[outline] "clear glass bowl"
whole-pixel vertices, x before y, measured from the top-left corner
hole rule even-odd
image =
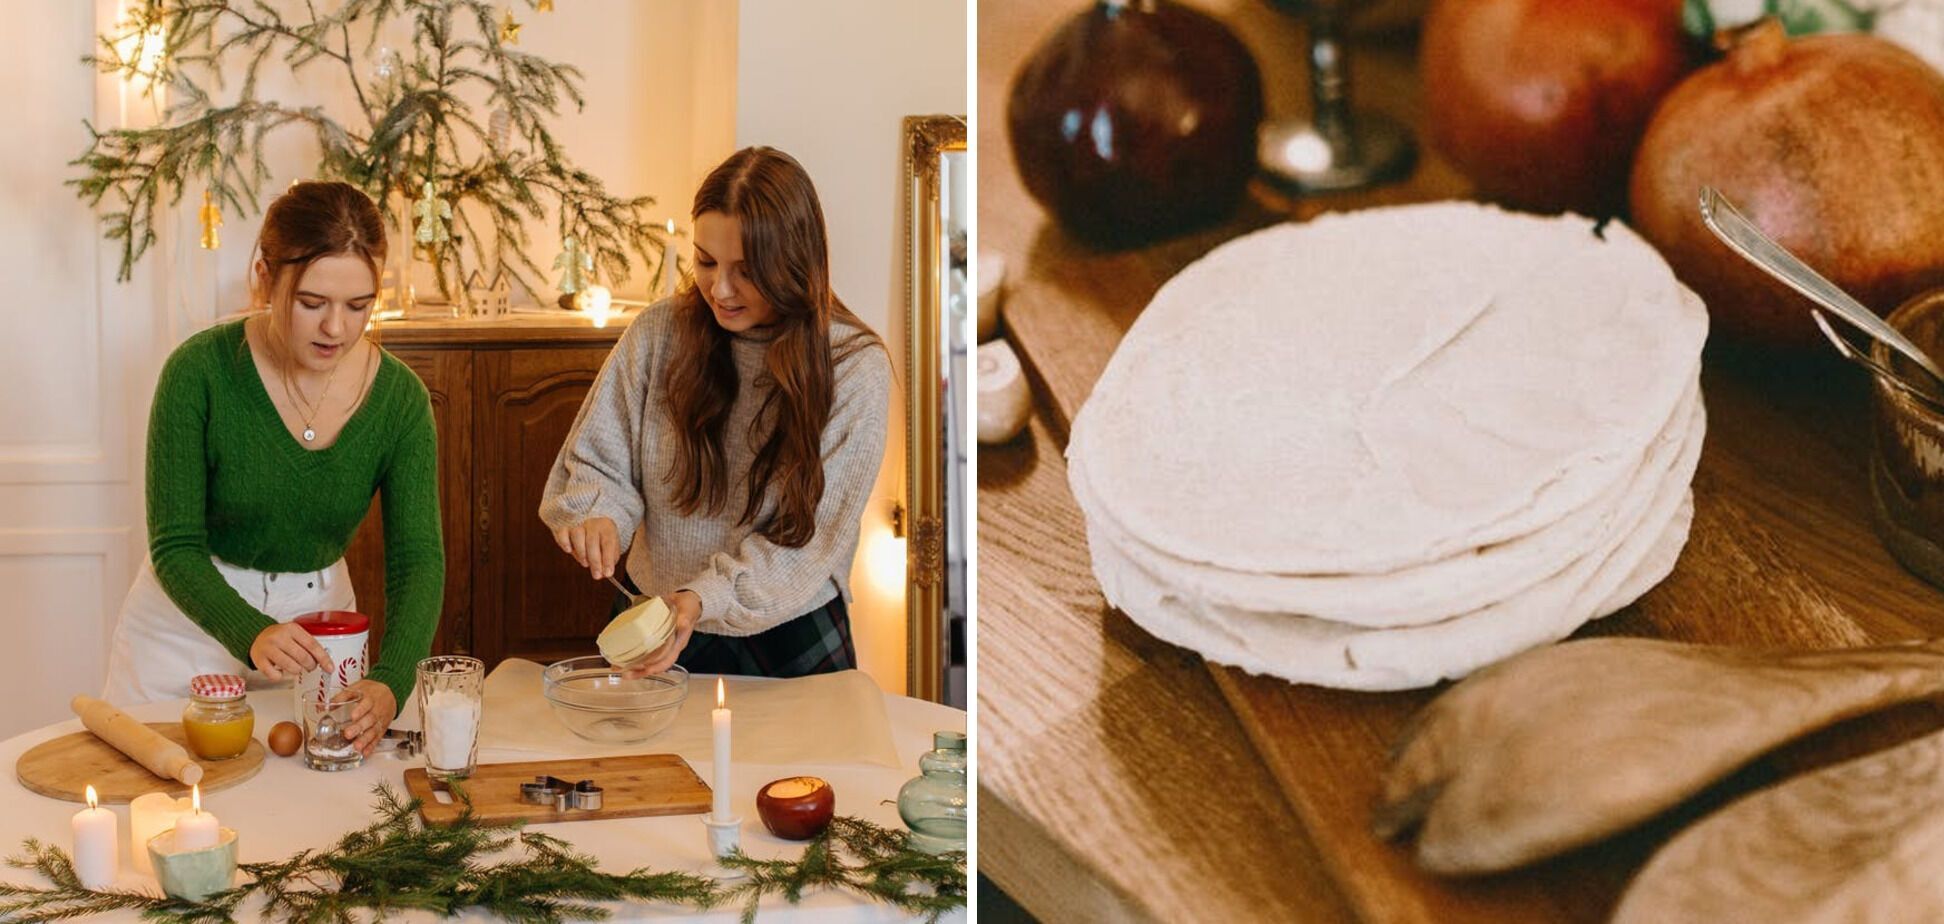
[[[683,667],[673,666],[665,673],[629,680],[599,655],[573,658],[550,664],[543,672],[543,692],[556,717],[570,730],[583,739],[600,743],[633,744],[648,740],[672,724],[687,693],[688,673]]]

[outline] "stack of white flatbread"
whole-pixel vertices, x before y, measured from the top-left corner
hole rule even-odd
[[[1473,204],[1445,203],[1364,211],[1271,228],[1225,244],[1166,283],[1127,334],[1071,427],[1069,483],[1085,516],[1094,569],[1108,600],[1154,634],[1225,664],[1298,682],[1365,690],[1407,689],[1458,677],[1626,606],[1671,573],[1693,519],[1690,485],[1704,437],[1699,362],[1708,324],[1703,306],[1648,244],[1619,223],[1515,214]]]

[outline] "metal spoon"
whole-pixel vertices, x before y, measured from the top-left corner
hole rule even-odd
[[[624,585],[613,575],[609,575],[607,580],[620,591],[623,595],[629,599],[631,605],[643,596],[631,591]]]
[[[1937,413],[1944,414],[1944,401],[1939,396],[1923,390],[1915,382],[1876,359],[1871,348],[1859,349],[1835,331],[1821,312],[1812,311],[1812,318],[1841,355],[1868,370],[1882,383],[1902,393]]]
[[[1833,329],[1822,312],[1812,310],[1812,317],[1841,355],[1864,366],[1900,390],[1935,405],[1944,404],[1944,371],[1923,351],[1877,315],[1764,234],[1713,187],[1703,187],[1699,202],[1703,223],[1731,249],[1795,291],[1833,313],[1855,329],[1904,356],[1928,374],[1921,385],[1875,358],[1869,348],[1859,348]]]

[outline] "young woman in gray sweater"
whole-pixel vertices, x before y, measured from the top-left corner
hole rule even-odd
[[[674,613],[675,633],[635,674],[658,673],[677,663],[695,672],[796,676],[856,666],[846,603],[860,524],[882,457],[892,376],[884,344],[831,291],[825,221],[814,187],[800,163],[780,151],[756,146],[737,152],[707,176],[693,201],[696,276],[693,285],[641,312],[605,363],[555,462],[539,511],[561,547],[599,580],[613,576],[626,553],[621,577],[640,592],[663,597]]]

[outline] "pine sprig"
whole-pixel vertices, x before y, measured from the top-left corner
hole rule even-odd
[[[404,800],[382,783],[374,792],[378,817],[325,850],[306,850],[279,861],[239,864],[249,881],[194,903],[134,890],[92,890],[81,884],[65,851],[31,838],[24,842],[25,854],[7,860],[12,867],[34,870],[52,886],[41,888],[0,883],[0,920],[27,922],[54,921],[132,908],[146,920],[174,924],[230,924],[247,901],[258,899],[260,918],[292,922],[347,922],[384,919],[390,911],[421,910],[445,916],[478,910],[512,921],[540,924],[611,917],[603,902],[665,903],[702,909],[740,902],[743,922],[754,921],[760,900],[773,894],[792,904],[816,889],[844,890],[932,920],[965,904],[966,884],[964,854],[929,855],[909,847],[909,834],[840,816],[794,860],[757,860],[738,854],[722,861],[745,875],[729,883],[693,874],[636,869],[625,873],[602,872],[593,858],[550,834],[480,824],[468,811],[451,825],[429,826],[419,821],[419,800]],[[510,859],[487,861],[508,848],[518,848]]]
[[[308,128],[320,147],[317,175],[356,184],[394,215],[409,215],[427,178],[454,212],[453,240],[426,246],[423,255],[436,265],[439,292],[449,300],[473,271],[502,272],[532,293],[542,292],[546,274],[528,252],[533,243],[527,224],[553,213],[559,238],[575,237],[595,256],[599,272],[613,283],[629,278],[635,258],[652,267],[661,257],[665,231],[647,218],[654,198],[613,196],[598,178],[574,165],[547,125],[563,106],[583,107],[582,71],[499,43],[498,21],[503,9],[491,0],[347,0],[330,13],[304,2],[302,16],[288,15],[264,0],[144,0],[86,61],[105,72],[144,77],[146,87],[166,87],[171,103],[156,127],[91,132],[90,147],[72,162],[83,174],[67,182],[93,207],[107,206],[105,236],[122,245],[118,280],[126,280],[156,239],[158,204],[176,205],[189,187],[207,186],[226,212],[258,212],[260,188],[269,177],[264,148],[266,137],[285,127]],[[332,68],[348,76],[358,109],[350,121],[317,106],[293,106],[260,98],[261,74],[272,63],[295,74],[312,67]],[[381,78],[368,71],[381,28],[392,19],[411,22],[414,44]],[[507,133],[503,147],[464,100],[484,97],[487,109],[504,111]],[[241,75],[235,100],[220,104],[211,93]],[[139,42],[159,26],[160,54],[142,55]],[[408,224],[393,246],[413,247]]]
[[[12,922],[35,922],[71,919],[126,909],[139,909],[147,916],[156,911],[178,915],[169,919],[184,922],[231,919],[226,910],[213,919],[200,912],[194,904],[129,890],[89,890],[81,884],[68,855],[58,848],[29,837],[24,843],[25,854],[8,859],[8,866],[34,870],[55,885],[54,889],[39,889],[0,883],[0,918]]]
[[[724,900],[742,902],[744,924],[754,921],[761,898],[775,893],[794,905],[808,891],[818,888],[839,889],[865,895],[935,922],[945,913],[964,905],[966,890],[964,853],[929,854],[910,847],[909,833],[886,829],[852,817],[839,817],[794,860],[758,860],[740,854],[723,860],[724,865],[742,871],[746,877],[723,886]]]

